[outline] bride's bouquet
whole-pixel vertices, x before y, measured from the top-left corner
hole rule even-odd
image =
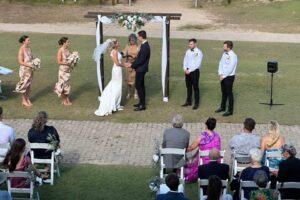
[[[33,70],[40,69],[41,65],[41,60],[38,58],[34,58],[31,62]]]
[[[70,64],[71,68],[74,68],[78,63],[80,59],[79,52],[77,51],[75,51],[73,52],[69,55],[67,59],[67,63]]]

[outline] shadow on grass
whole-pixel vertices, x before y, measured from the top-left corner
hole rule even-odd
[[[33,102],[39,99],[40,98],[45,96],[51,93],[55,94],[54,93],[53,90],[54,86],[52,84],[50,87],[50,85],[40,90],[31,97],[31,99]]]

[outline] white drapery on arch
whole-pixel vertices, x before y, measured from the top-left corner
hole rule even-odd
[[[163,26],[162,41],[162,47],[161,68],[161,80],[162,84],[163,100],[164,102],[168,102],[168,98],[165,94],[166,90],[166,83],[165,78],[166,80],[167,60],[168,51],[167,46],[167,36],[166,27],[168,22],[166,16],[154,16],[151,22],[161,22]],[[94,58],[96,62],[97,70],[97,77],[100,93],[102,94],[103,89],[104,87],[101,80],[102,80],[100,68],[101,68],[101,64],[100,60],[101,56],[101,53],[96,53],[100,51],[99,50],[101,38],[99,26],[100,26],[100,22],[104,24],[109,24],[113,22],[111,19],[105,16],[98,15],[98,20],[96,32],[96,46],[94,54]]]

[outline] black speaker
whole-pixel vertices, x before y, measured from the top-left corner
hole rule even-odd
[[[267,66],[267,71],[270,73],[276,73],[278,70],[278,62],[276,61],[268,61]]]

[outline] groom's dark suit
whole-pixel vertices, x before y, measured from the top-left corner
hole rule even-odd
[[[135,86],[138,93],[139,99],[139,105],[140,107],[145,108],[146,103],[145,102],[145,86],[144,81],[145,75],[148,71],[148,67],[150,58],[150,47],[148,41],[145,41],[141,46],[138,54],[136,60],[132,63],[131,67],[136,70]]]

